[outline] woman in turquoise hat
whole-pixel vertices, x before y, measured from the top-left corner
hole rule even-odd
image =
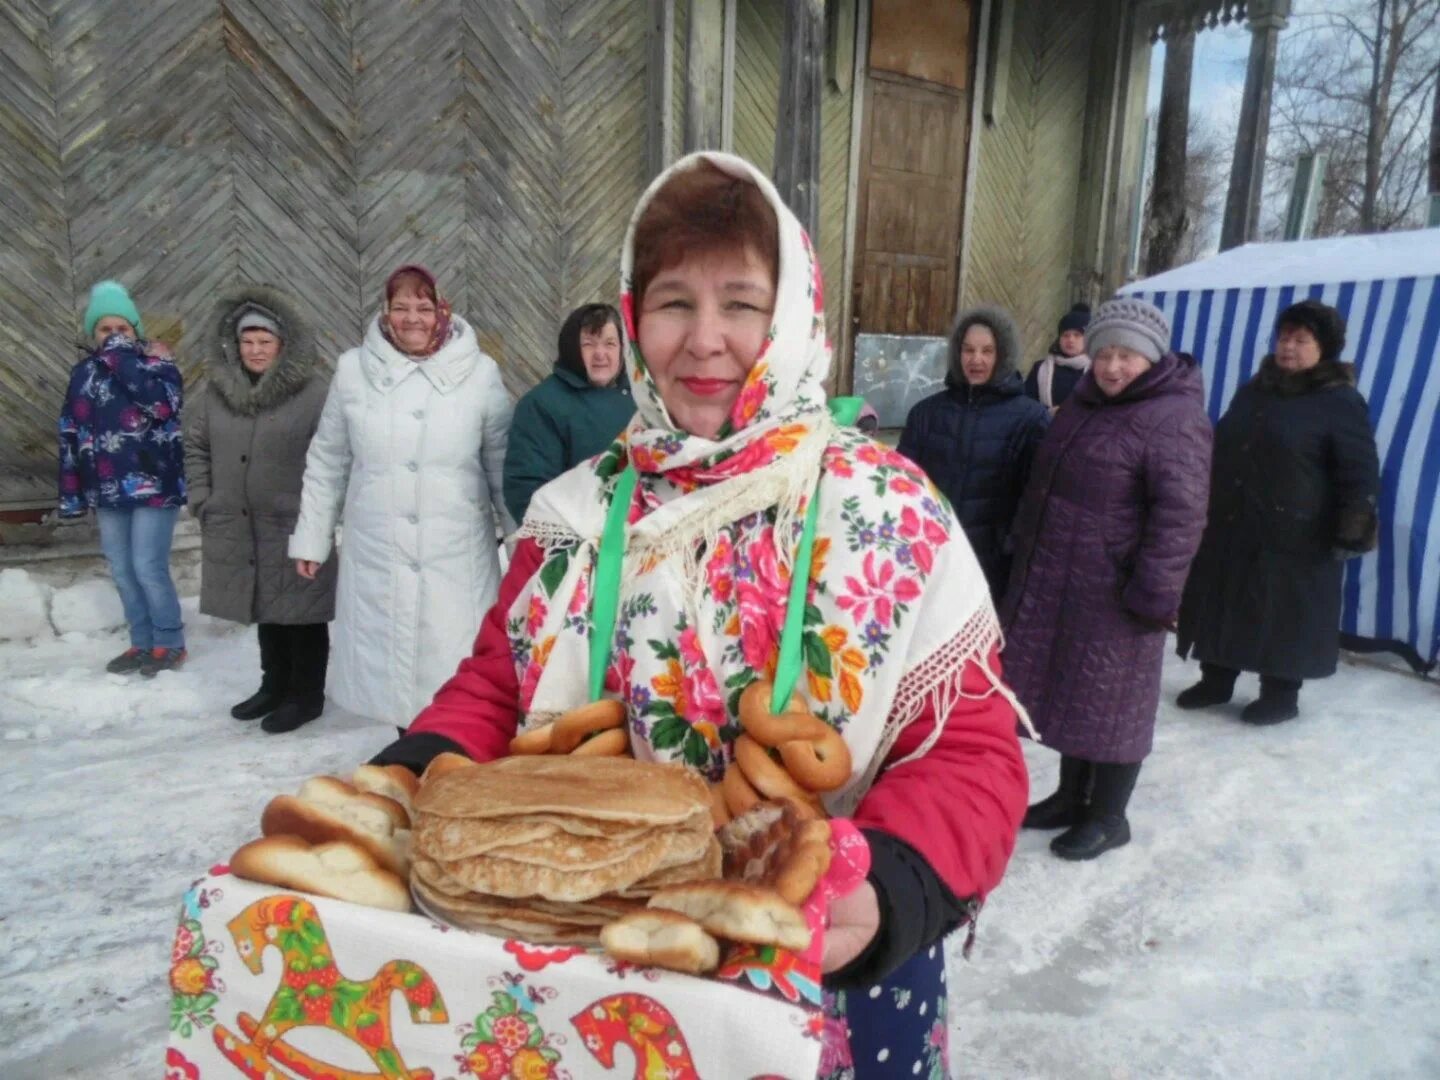
[[[186,657],[180,602],[168,563],[176,517],[186,500],[181,420],[182,378],[165,345],[145,342],[141,315],[124,287],[113,280],[93,285],[84,318],[87,353],[72,370],[59,423],[59,516],[75,518],[95,509],[103,549],[121,599],[130,634],[130,647],[106,664],[109,672],[149,677],[180,666]]]

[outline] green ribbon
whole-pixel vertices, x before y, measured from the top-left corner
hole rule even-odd
[[[620,475],[607,515],[601,540],[590,612],[589,684],[590,702],[600,700],[613,646],[613,635],[617,619],[629,505],[638,477],[633,465],[629,465]],[[785,620],[781,635],[771,710],[780,713],[788,703],[803,670],[803,630],[819,505],[818,485],[810,499],[794,559]],[[833,420],[842,426],[853,426],[865,402],[859,397],[835,397],[828,403]]]

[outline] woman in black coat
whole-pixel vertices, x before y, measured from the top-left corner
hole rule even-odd
[[[1366,401],[1355,387],[1353,366],[1339,361],[1345,342],[1345,323],[1337,311],[1313,299],[1290,306],[1278,317],[1275,353],[1265,358],[1257,375],[1240,389],[1217,426],[1207,529],[1186,586],[1179,622],[1179,653],[1200,659],[1203,679],[1178,696],[1180,708],[1200,708],[1228,703],[1241,670],[1260,674],[1261,696],[1245,708],[1241,717],[1252,724],[1271,724],[1298,717],[1298,693],[1303,681],[1333,674],[1338,661],[1343,562],[1374,548],[1377,533],[1378,457]]]
[[[1034,454],[1049,425],[1049,410],[1024,394],[1022,377],[1017,373],[1018,333],[1009,315],[999,309],[982,307],[961,313],[949,338],[949,367],[944,390],[916,404],[909,414],[897,450],[920,466],[951,503],[998,603],[1008,581],[1013,545],[1009,534]]]

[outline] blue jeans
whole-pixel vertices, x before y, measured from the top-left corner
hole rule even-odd
[[[97,514],[102,548],[121,599],[130,634],[131,646],[141,649],[185,647],[180,602],[169,568],[169,557],[179,508],[143,508],[126,509],[98,509]]]

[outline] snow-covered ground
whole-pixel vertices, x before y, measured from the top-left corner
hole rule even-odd
[[[1046,850],[1048,835],[1023,834],[1006,880],[990,899],[971,962],[956,960],[951,974],[954,1075],[987,1078],[1437,1077],[1440,1068],[1440,686],[1372,667],[1345,665],[1337,677],[1304,690],[1302,720],[1268,730],[1249,730],[1230,713],[1182,715],[1167,704],[1195,671],[1170,661],[1158,739],[1132,804],[1133,843],[1090,864],[1063,864]],[[162,1069],[168,1018],[166,970],[179,898],[191,880],[254,834],[263,802],[316,772],[345,772],[386,742],[394,730],[334,710],[297,733],[273,738],[228,718],[228,707],[254,690],[259,672],[253,633],[200,617],[186,601],[192,659],[185,669],[147,682],[104,675],[103,662],[125,646],[119,633],[95,630],[72,586],[49,597],[50,623],[63,631],[37,643],[0,642],[0,727],[9,781],[0,794],[0,1078],[156,1077]],[[1047,793],[1056,776],[1054,754],[1029,746],[1035,792]],[[5,584],[0,638],[25,615],[13,573]]]

